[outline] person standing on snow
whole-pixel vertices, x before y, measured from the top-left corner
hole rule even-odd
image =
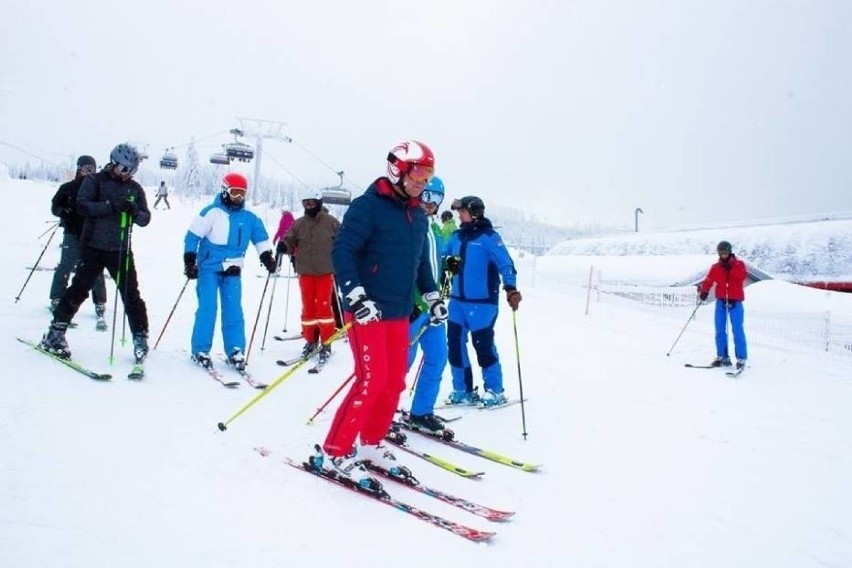
[[[284,237],[295,222],[294,215],[286,207],[281,210],[281,215],[277,230],[272,240],[272,244],[275,245]],[[276,260],[280,269],[283,253],[276,253]]]
[[[353,324],[348,334],[355,361],[355,381],[336,413],[322,447],[308,459],[312,467],[332,469],[336,474],[350,476],[369,488],[379,484],[367,474],[360,462],[369,461],[388,470],[397,468],[396,456],[382,443],[388,433],[404,387],[408,349],[408,320],[415,283],[422,292],[431,316],[436,322],[446,320],[447,311],[435,285],[424,247],[428,223],[418,199],[434,172],[435,160],[431,149],[421,142],[410,140],[396,145],[387,156],[389,174],[374,181],[363,195],[353,200],[345,215],[332,252],[335,274],[345,299],[345,320]]]
[[[77,195],[77,212],[85,218],[81,236],[82,250],[80,263],[69,287],[62,295],[55,308],[53,320],[41,343],[42,348],[63,358],[70,358],[71,353],[64,335],[69,324],[99,277],[103,277],[104,269],[108,270],[122,299],[132,335],[136,362],[141,363],[149,353],[147,341],[149,325],[146,305],[140,294],[136,269],[130,238],[132,223],[145,228],[150,222],[151,217],[143,188],[132,179],[142,159],[136,148],[126,143],[116,145],[110,155],[110,163],[99,172],[84,179]]]
[[[702,302],[707,300],[711,287],[715,284],[716,305],[715,310],[715,338],[717,358],[710,364],[714,367],[731,366],[728,348],[727,322],[730,318],[734,344],[737,371],[744,368],[747,360],[747,346],[743,323],[744,319],[744,284],[747,274],[745,263],[733,255],[731,242],[721,241],[717,246],[719,261],[711,266],[707,275],[698,288],[699,298]]]
[[[506,403],[503,385],[502,369],[494,339],[494,327],[498,313],[499,289],[501,277],[507,300],[513,311],[517,310],[522,297],[516,286],[516,269],[500,235],[494,230],[491,221],[484,216],[485,208],[483,201],[477,196],[466,196],[453,202],[452,209],[459,211],[460,227],[451,237],[443,250],[448,269],[453,275],[449,306],[448,341],[449,359],[454,389],[448,400],[449,404],[479,404],[488,407]],[[471,364],[467,351],[468,333],[471,337],[478,364],[482,370],[485,393],[480,397],[474,389]]]
[[[306,342],[301,355],[305,358],[316,349],[319,341],[325,343],[335,332],[335,320],[331,303],[334,289],[334,270],[331,256],[333,244],[340,228],[340,222],[323,208],[322,196],[318,192],[310,191],[303,196],[304,216],[300,217],[278,243],[277,250],[278,255],[289,254],[295,259],[295,268],[298,275],[302,304],[301,324],[303,336]],[[330,345],[322,345],[319,354],[320,362],[325,363],[331,355]]]
[[[441,219],[442,223],[441,228],[442,234],[444,241],[448,240],[457,227],[452,211],[446,209],[441,215]]]
[[[91,156],[83,155],[78,158],[75,179],[60,186],[52,199],[51,212],[59,218],[64,231],[59,262],[55,269],[49,295],[51,313],[55,310],[61,295],[67,289],[70,276],[80,262],[82,250],[80,239],[85,219],[76,211],[77,195],[85,177],[94,174],[97,168],[95,159]],[[100,274],[92,286],[91,295],[95,308],[98,330],[107,330],[105,315],[107,296],[103,274]]]
[[[434,415],[434,406],[438,396],[442,375],[448,361],[447,334],[445,321],[432,321],[428,306],[422,298],[418,289],[414,295],[414,309],[410,317],[409,341],[418,340],[409,348],[408,369],[412,366],[419,346],[423,353],[410,412],[407,422],[414,427],[436,433],[445,431],[443,422]],[[429,260],[431,277],[437,287],[442,287],[445,277],[441,255],[444,245],[444,241],[440,224],[435,221],[436,213],[444,198],[445,190],[442,180],[435,175],[429,182],[420,197],[420,203],[430,222],[430,226],[426,236],[427,255]]]
[[[221,328],[227,362],[240,372],[245,372],[245,321],[241,302],[242,296],[241,273],[248,244],[254,244],[261,262],[270,274],[275,272],[276,264],[267,232],[260,218],[244,208],[248,185],[247,179],[239,173],[227,173],[221,180],[221,190],[214,199],[213,203],[203,208],[192,222],[186,234],[183,258],[185,275],[190,279],[197,279],[198,308],[196,312],[191,341],[191,359],[208,370],[212,368],[211,351],[219,298],[222,307]]]
[[[166,185],[165,181],[161,181],[161,182],[157,190],[156,197],[157,197],[153,206],[153,209],[157,209],[157,205],[163,200],[168,209],[170,209],[170,205],[168,199],[168,189]]]

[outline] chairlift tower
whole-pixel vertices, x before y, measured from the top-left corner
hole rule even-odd
[[[286,123],[262,119],[255,119],[251,118],[237,117],[241,131],[244,136],[255,138],[255,159],[253,179],[253,184],[259,184],[262,157],[263,139],[279,140],[284,142],[291,143],[293,139],[285,134],[284,130]],[[252,203],[257,204],[260,193],[257,191],[252,191]]]

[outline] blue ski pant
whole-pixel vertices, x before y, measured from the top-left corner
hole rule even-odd
[[[497,393],[503,392],[503,383],[502,370],[494,339],[494,326],[498,313],[498,306],[494,304],[468,302],[457,300],[451,300],[448,309],[449,313],[447,330],[448,354],[454,390],[461,391],[473,391],[473,378],[470,359],[467,350],[468,334],[471,338],[478,364],[482,371],[485,390]]]
[[[415,415],[422,415],[434,413],[434,406],[439,393],[441,378],[448,359],[447,331],[444,323],[434,326],[428,324],[428,313],[423,313],[409,324],[409,341],[413,340],[421,329],[425,329],[415,344],[410,346],[408,357],[408,370],[412,366],[419,346],[423,353],[422,363],[420,367],[411,408],[411,413]]]
[[[727,326],[727,320],[730,319],[736,359],[743,361],[747,359],[747,345],[744,330],[744,310],[742,301],[727,301],[723,299],[717,299],[715,309],[715,342],[718,357],[729,357]]]
[[[199,271],[196,289],[198,303],[191,341],[192,354],[201,352],[210,353],[212,348],[214,329],[217,316],[218,302],[221,298],[222,317],[221,324],[225,355],[229,355],[237,348],[245,352],[245,324],[241,300],[241,276],[226,276],[216,270]]]

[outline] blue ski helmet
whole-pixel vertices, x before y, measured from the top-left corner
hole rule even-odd
[[[425,204],[433,204],[436,208],[440,206],[444,198],[444,194],[445,192],[443,182],[437,176],[433,176],[428,182],[420,196],[420,201]]]

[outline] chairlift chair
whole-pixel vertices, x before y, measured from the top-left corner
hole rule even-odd
[[[173,153],[168,151],[161,157],[159,165],[161,169],[168,169],[172,170],[177,169],[178,165],[178,160],[177,156]]]
[[[210,163],[220,165],[229,165],[230,161],[229,157],[223,153],[213,153],[209,159]]]
[[[322,199],[324,204],[349,206],[351,202],[351,193],[349,190],[338,187],[328,187],[321,190]]]
[[[223,146],[225,153],[229,159],[233,159],[244,162],[250,161],[254,156],[254,150],[247,144],[236,141],[237,142],[228,143]]]

